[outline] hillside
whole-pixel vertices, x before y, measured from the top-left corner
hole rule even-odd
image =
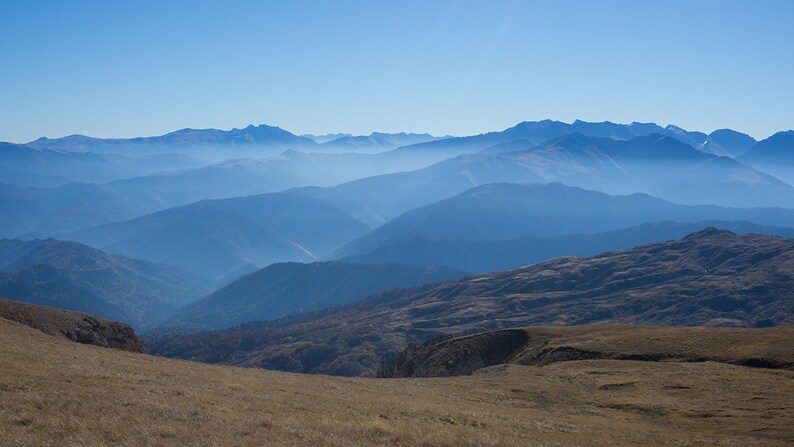
[[[794,327],[758,329],[641,326],[587,325],[572,327],[539,327],[494,331],[446,340],[420,347],[410,346],[397,355],[385,359],[378,372],[378,377],[438,377],[470,374],[484,367],[508,363],[523,365],[544,366],[560,362],[599,359],[626,360],[660,362],[717,362],[756,367],[794,369],[794,345],[788,342],[794,334]]]
[[[542,368],[511,365],[487,369],[471,376],[431,379],[357,379],[299,375],[260,370],[223,367],[151,357],[75,344],[0,318],[0,391],[3,397],[0,418],[4,444],[13,445],[94,445],[117,444],[227,445],[234,444],[361,446],[381,445],[450,446],[524,446],[529,438],[545,445],[645,445],[703,443],[729,445],[787,445],[794,441],[794,392],[792,371],[742,367],[720,363],[663,363],[605,360],[556,363]]]
[[[209,286],[208,282],[176,267],[153,263],[110,254],[73,242],[57,241],[52,239],[27,241],[0,238],[0,296],[21,301],[89,313],[130,324],[137,328],[151,327],[158,324],[177,309],[208,292]]]
[[[34,305],[22,302],[0,299],[0,319],[16,322],[31,327],[51,336],[60,337],[74,342],[135,352],[144,352],[144,345],[131,327],[125,324],[107,320],[88,314],[63,310],[51,307]]]
[[[657,243],[587,258],[559,258],[530,266],[421,287],[383,292],[332,313],[311,315],[264,324],[249,324],[223,331],[175,338],[152,344],[150,351],[159,355],[222,363],[307,372],[346,375],[374,375],[381,355],[404,348],[408,342],[425,340],[440,334],[461,335],[496,329],[536,325],[574,325],[598,323],[621,323],[692,326],[739,326],[762,327],[794,323],[794,262],[794,240],[760,235],[739,236],[727,231],[708,228],[679,240]]]
[[[61,236],[125,256],[182,267],[217,283],[275,262],[292,261],[310,262],[368,231],[367,225],[338,209],[311,198],[289,192],[284,192],[218,200],[207,200],[142,216],[125,222],[114,223]]]
[[[311,264],[291,263],[276,263],[240,278],[210,295],[184,307],[168,320],[164,327],[184,327],[210,329],[221,329],[250,321],[274,319],[293,314],[346,304],[380,291],[398,287],[410,286],[452,279],[467,275],[464,271],[443,267],[412,267],[395,264],[358,264],[335,262],[320,262]]]
[[[794,210],[754,208],[750,209],[709,206],[688,206],[675,204],[643,194],[616,196],[559,184],[523,184],[495,183],[472,188],[454,197],[406,212],[336,251],[332,256],[342,258],[365,254],[404,241],[416,238],[438,240],[462,239],[476,241],[507,240],[525,237],[550,237],[574,234],[591,234],[617,230],[659,220],[672,220],[680,222],[695,222],[709,220],[745,220],[760,224],[785,226],[794,223]]]
[[[476,273],[483,273],[514,268],[562,256],[590,256],[607,251],[627,249],[638,245],[680,238],[709,226],[732,231],[738,234],[752,233],[794,238],[794,228],[757,225],[746,221],[705,221],[690,223],[661,221],[642,224],[623,229],[593,234],[574,234],[546,237],[526,237],[503,240],[446,239],[423,237],[414,237],[379,246],[368,253],[350,256],[342,259],[349,262],[378,263],[391,262],[419,266],[443,265]]]

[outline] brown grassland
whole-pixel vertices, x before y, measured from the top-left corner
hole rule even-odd
[[[419,379],[370,379],[317,376],[201,364],[73,343],[0,318],[0,444],[11,446],[76,445],[320,445],[349,446],[392,445],[462,446],[561,445],[785,445],[794,443],[794,371],[755,368],[711,362],[692,363],[597,360],[564,362],[542,367],[513,365],[491,367],[469,376]]]

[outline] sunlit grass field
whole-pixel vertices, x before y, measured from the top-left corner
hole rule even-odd
[[[564,362],[544,367],[496,366],[470,376],[432,379],[360,379],[305,375],[199,364],[71,343],[0,318],[0,444],[12,446],[57,445],[313,445],[358,446],[382,445],[471,446],[536,445],[783,445],[794,442],[794,372],[711,363],[660,363],[612,360]]]

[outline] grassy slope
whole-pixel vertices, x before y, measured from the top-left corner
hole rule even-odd
[[[312,376],[177,361],[71,343],[0,318],[0,444],[5,445],[186,445],[318,445],[365,446],[382,444],[462,446],[477,445],[525,445],[532,440],[539,445],[661,445],[666,444],[783,445],[794,441],[794,372],[743,367],[709,362],[689,364],[605,360],[565,362],[542,367],[508,365],[490,368],[471,376],[433,379],[359,379]]]

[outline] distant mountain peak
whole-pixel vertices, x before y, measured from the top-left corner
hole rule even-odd
[[[616,123],[607,120],[594,122],[587,121],[579,119],[577,119],[571,124],[574,125],[581,124],[602,125],[616,125]]]

